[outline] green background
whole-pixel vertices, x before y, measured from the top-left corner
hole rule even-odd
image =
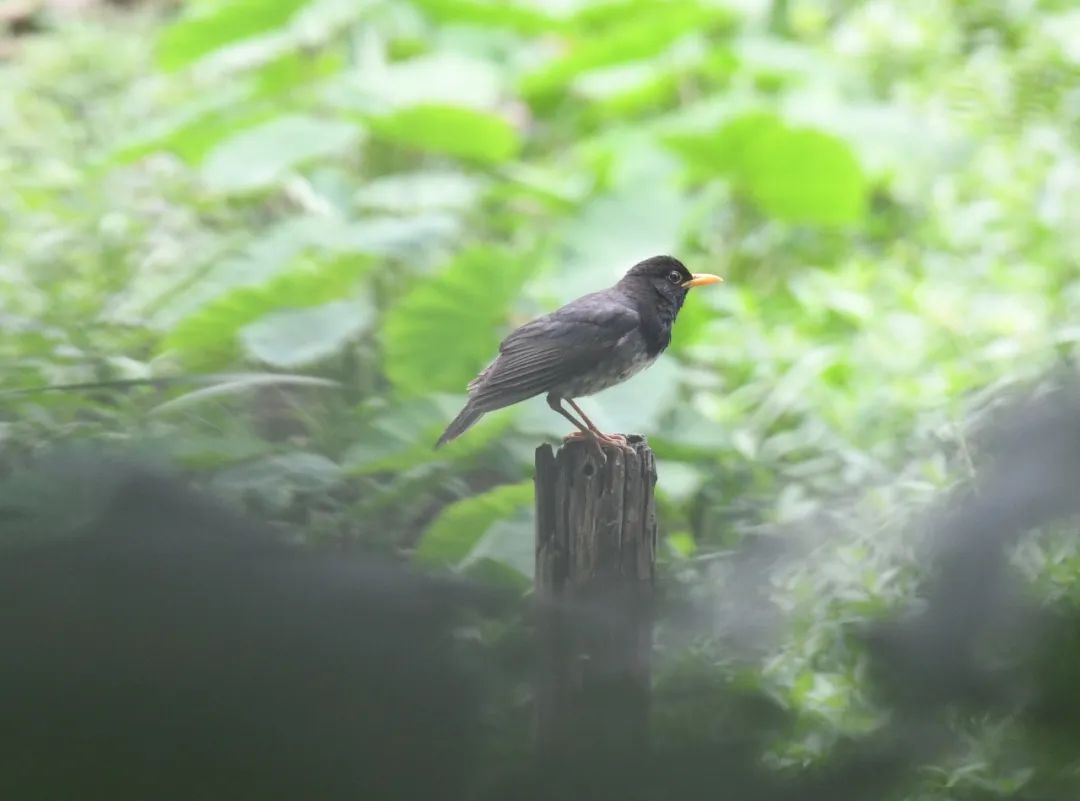
[[[910,523],[943,492],[977,475],[982,459],[973,437],[1001,394],[1076,356],[1080,328],[1080,13],[1068,2],[790,0],[786,2],[383,0],[189,0],[180,8],[91,6],[81,13],[43,7],[34,34],[8,38],[0,76],[0,464],[14,469],[49,443],[101,439],[183,465],[214,492],[315,542],[353,540],[427,564],[527,586],[532,561],[531,472],[533,448],[567,432],[539,398],[491,416],[443,451],[430,446],[463,401],[463,389],[512,326],[616,279],[635,261],[661,252],[680,256],[692,271],[722,273],[727,283],[691,292],[668,352],[649,372],[582,404],[604,429],[646,434],[658,457],[664,577],[731,606],[724,556],[752,538],[783,537],[794,553],[763,577],[772,606],[786,613],[753,661],[752,680],[799,716],[805,728],[776,747],[779,764],[805,764],[878,724],[844,626],[905,603],[919,574]],[[987,724],[956,761],[927,773],[924,798],[1022,787],[1031,772],[1000,757],[1007,738]],[[1047,536],[1026,543],[1021,561],[1035,585],[1055,599],[1074,596],[1080,560],[1069,540]]]

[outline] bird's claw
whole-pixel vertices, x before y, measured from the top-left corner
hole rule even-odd
[[[597,438],[602,442],[624,448],[629,447],[629,440],[625,435],[619,434],[612,434],[598,433]]]
[[[574,431],[564,437],[566,443],[586,440],[594,446],[601,464],[606,464],[607,458],[603,450],[604,445],[613,446],[625,450],[631,449],[628,438],[621,434],[609,434],[601,432],[592,432]]]

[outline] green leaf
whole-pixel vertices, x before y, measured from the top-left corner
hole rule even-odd
[[[410,260],[414,264],[423,264],[442,253],[451,240],[459,235],[460,223],[445,213],[431,212],[408,216],[371,215],[360,221],[350,222],[334,217],[308,216],[292,217],[281,223],[258,232],[243,252],[214,265],[189,286],[173,294],[152,313],[154,325],[166,331],[213,301],[241,288],[259,287],[286,274],[305,258],[338,254],[342,256],[387,256]],[[337,300],[340,296],[325,299]]]
[[[355,200],[359,205],[397,213],[405,212],[464,209],[470,207],[476,202],[482,187],[479,179],[461,172],[429,170],[411,173],[401,173],[384,176],[368,183],[356,193]]]
[[[459,572],[470,581],[480,585],[484,585],[501,588],[508,592],[528,593],[533,585],[531,574],[527,575],[515,568],[495,559],[481,557],[461,567]]]
[[[683,531],[670,534],[666,537],[666,542],[675,555],[682,558],[689,558],[693,556],[697,549],[697,543],[693,536],[690,532]]]
[[[681,156],[690,169],[691,180],[713,180],[718,177],[737,173],[742,166],[748,162],[751,152],[758,142],[771,136],[785,127],[783,121],[774,113],[754,111],[741,115],[723,125],[719,130],[702,133],[668,135],[663,140],[666,145]]]
[[[151,409],[152,414],[160,415],[190,408],[211,400],[266,386],[299,386],[329,388],[335,388],[341,386],[336,381],[308,376],[288,375],[277,373],[266,373],[262,374],[241,374],[220,376],[218,380],[210,386],[191,391]]]
[[[625,11],[612,17],[612,23],[591,34],[582,32],[568,54],[527,76],[522,83],[522,93],[534,99],[553,96],[579,75],[598,68],[650,58],[661,53],[682,36],[717,26],[730,24],[730,12],[718,7],[712,7],[692,2],[665,2],[647,5],[644,9],[627,7]]]
[[[660,459],[657,464],[658,488],[667,498],[679,503],[684,503],[688,501],[700,490],[706,479],[706,474],[701,468],[691,463],[666,460]]]
[[[473,566],[483,562],[493,562],[513,570],[524,578],[532,580],[535,570],[535,507],[533,503],[532,482],[528,482],[529,492],[525,502],[508,517],[496,521],[489,526],[484,534],[459,565],[459,569],[471,573]]]
[[[434,251],[438,252],[460,233],[461,225],[455,217],[439,212],[428,212],[407,216],[371,215],[362,220],[344,225],[335,225],[326,238],[318,242],[312,239],[311,244],[336,252],[345,253],[367,253],[416,261],[418,256]]]
[[[397,392],[403,395],[417,395],[435,391],[463,391],[468,383],[495,354],[509,306],[517,296],[526,276],[522,258],[492,249],[478,248],[464,252],[438,275],[418,282],[387,315],[383,330],[386,371]]]
[[[222,259],[203,269],[198,275],[198,279],[167,295],[151,313],[155,326],[163,330],[168,330],[209,303],[233,291],[246,287],[258,287],[288,272],[312,245],[313,234],[330,229],[332,223],[322,218],[299,217],[258,231],[242,251],[230,257]]]
[[[245,109],[251,98],[251,88],[244,84],[233,82],[203,93],[197,97],[152,118],[141,122],[122,136],[108,157],[114,163],[129,163],[156,151],[170,151],[190,162],[199,160],[214,146],[227,136],[262,121],[262,117],[254,115],[250,109],[237,118],[237,109]]]
[[[202,164],[202,175],[211,188],[223,193],[243,193],[268,188],[287,176],[290,171],[316,159],[333,155],[356,147],[360,140],[361,129],[352,124],[301,116],[283,116],[246,130],[224,141],[208,153]]]
[[[416,149],[438,153],[470,161],[488,164],[496,164],[508,161],[518,153],[520,146],[519,134],[510,123],[496,115],[460,107],[430,104],[410,107],[385,116],[372,118],[369,123],[373,134],[388,141]]]
[[[584,74],[572,83],[573,91],[589,99],[589,119],[601,124],[607,124],[616,119],[628,119],[649,114],[678,104],[678,92],[685,78],[681,71],[675,70],[660,72],[652,65],[647,63]]]
[[[338,73],[345,67],[344,54],[339,52],[312,52],[300,50],[286,53],[257,68],[252,74],[253,81],[259,93],[272,98],[281,96],[291,89],[313,83]]]
[[[263,285],[239,288],[218,297],[181,321],[165,339],[166,348],[174,350],[186,364],[206,368],[227,364],[235,356],[237,331],[271,311],[312,306],[338,299],[350,292],[358,279],[368,268],[369,260],[359,257],[345,257],[322,261],[301,258],[287,270]]]
[[[785,222],[827,225],[842,225],[858,221],[865,212],[868,190],[865,177],[852,148],[844,141],[830,134],[812,129],[790,127],[774,114],[766,112],[751,112],[731,120],[713,133],[668,136],[665,140],[666,145],[681,156],[688,165],[690,178],[701,182],[728,176],[764,212]]]
[[[781,129],[757,141],[750,149],[740,167],[740,174],[749,194],[764,211],[785,222],[841,225],[855,222],[863,216],[867,201],[867,186],[860,166],[852,150],[845,142],[830,134],[808,129]]]
[[[438,451],[433,450],[434,443],[464,402],[463,398],[436,396],[393,402],[366,419],[356,433],[355,443],[347,449],[343,462],[350,474],[363,475],[403,471],[429,462],[466,459],[483,450],[508,427],[513,418],[509,409],[489,415],[465,436],[458,439]]]
[[[165,28],[158,41],[157,63],[164,71],[175,71],[228,44],[284,26],[298,9],[302,8],[309,0],[227,0],[212,4],[196,4],[180,20]]]
[[[447,565],[455,565],[465,559],[494,523],[507,518],[533,502],[533,482],[529,480],[521,483],[501,486],[482,494],[458,501],[445,508],[425,532],[416,552],[417,558],[424,562]]]
[[[239,330],[240,341],[249,357],[277,367],[288,369],[314,363],[333,355],[373,322],[374,311],[367,299],[356,298],[348,300],[334,301],[317,307],[284,310],[272,312]]]
[[[435,21],[442,23],[467,24],[487,28],[505,28],[523,34],[538,34],[560,28],[560,21],[536,7],[528,7],[504,0],[423,0],[414,0],[414,4]]]
[[[493,61],[453,52],[436,50],[432,53],[351,74],[327,86],[324,95],[334,106],[351,111],[386,113],[416,106],[437,105],[475,109],[479,111],[496,109],[505,93],[502,74]]]

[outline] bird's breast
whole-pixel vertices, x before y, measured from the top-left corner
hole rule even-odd
[[[591,395],[623,382],[651,365],[659,354],[650,355],[644,343],[635,331],[622,339],[610,357],[596,364],[580,375],[568,380],[555,391],[563,398],[573,398]]]

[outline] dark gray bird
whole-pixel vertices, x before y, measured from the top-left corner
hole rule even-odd
[[[723,281],[717,275],[691,274],[679,260],[669,256],[656,256],[635,264],[613,287],[584,296],[511,332],[501,343],[498,356],[468,385],[469,401],[438,440],[436,449],[462,434],[485,414],[546,392],[548,406],[567,419],[579,430],[567,438],[589,437],[597,443],[625,444],[625,436],[602,433],[575,403],[575,398],[591,395],[624,381],[650,365],[670,343],[672,325],[691,287]],[[581,419],[575,418],[560,404],[565,399]]]

